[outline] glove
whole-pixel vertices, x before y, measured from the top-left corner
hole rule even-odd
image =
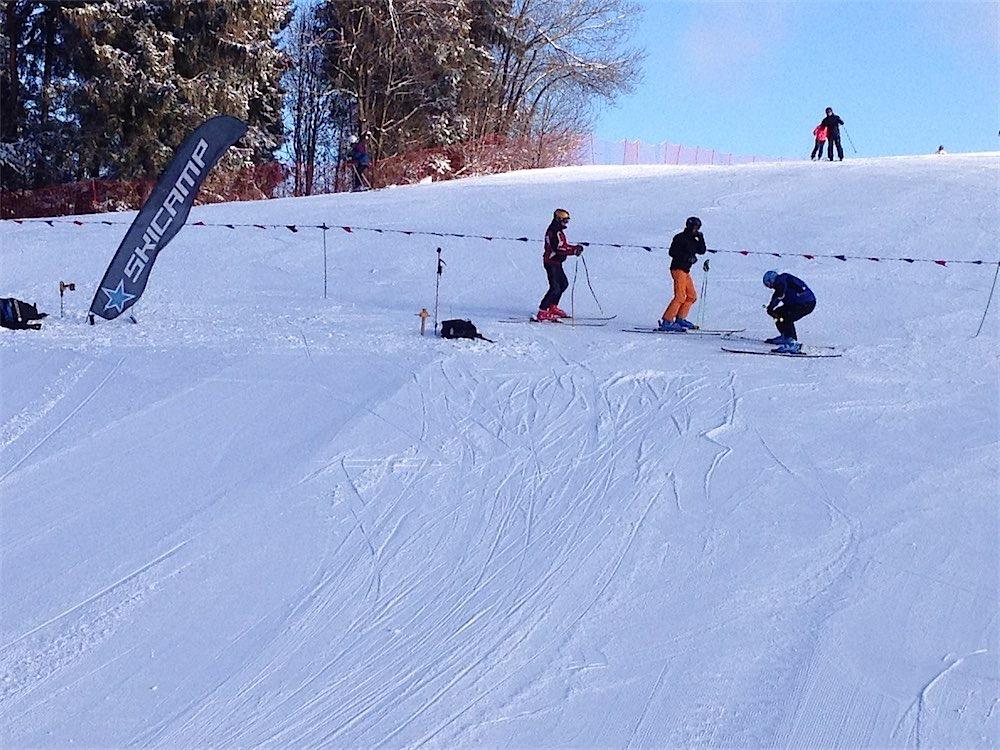
[[[575,246],[575,253],[577,256],[582,255],[583,249],[584,251],[584,246],[580,244],[579,244]]]
[[[706,273],[710,270],[709,265],[709,259],[706,259],[703,264],[703,269]]]
[[[767,314],[773,318],[779,318],[780,314],[775,310],[768,308],[766,309]]]

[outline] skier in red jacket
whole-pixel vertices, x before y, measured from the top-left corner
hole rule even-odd
[[[822,159],[824,149],[827,138],[827,129],[822,123],[814,129],[813,133],[815,137],[815,143],[814,148],[811,154],[811,160]]]
[[[540,304],[536,319],[540,321],[558,320],[570,316],[558,306],[561,296],[569,285],[568,280],[562,267],[563,262],[569,255],[580,255],[583,250],[583,245],[570,245],[565,238],[565,230],[570,220],[570,213],[563,209],[558,209],[554,212],[552,221],[546,230],[543,257],[543,263],[546,273],[549,287]]]

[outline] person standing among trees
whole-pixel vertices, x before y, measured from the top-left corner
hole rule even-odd
[[[351,136],[351,149],[347,160],[352,164],[354,180],[352,190],[355,192],[370,188],[370,185],[366,180],[364,176],[365,170],[370,166],[371,160],[365,141],[365,135],[363,132],[360,137],[356,136]]]
[[[833,108],[827,107],[825,111],[826,116],[819,125],[826,129],[828,148],[828,160],[834,161],[834,147],[836,146],[840,162],[844,157],[839,128],[844,125],[844,121],[834,113]]]
[[[583,245],[570,245],[566,240],[565,231],[570,220],[570,213],[564,209],[554,210],[552,221],[546,230],[543,255],[543,266],[546,272],[549,288],[540,303],[536,321],[556,321],[570,316],[558,306],[561,296],[570,284],[561,265],[569,255],[582,255]]]
[[[701,220],[693,215],[686,220],[685,229],[673,237],[669,250],[671,259],[670,272],[673,283],[673,298],[664,312],[658,327],[660,331],[683,332],[697,327],[686,318],[697,299],[695,287],[689,271],[699,255],[706,253],[707,249],[704,238],[700,230],[702,225]]]

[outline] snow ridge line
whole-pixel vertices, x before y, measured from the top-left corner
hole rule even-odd
[[[8,649],[49,625],[69,615],[103,596],[118,587],[148,570],[171,556],[190,542],[192,540],[188,539],[181,542],[144,565],[104,588],[82,601],[45,621],[18,637],[0,647],[0,654]]]
[[[16,470],[36,451],[49,439],[57,432],[98,393],[107,382],[117,371],[126,358],[123,355],[99,384],[85,397],[80,402],[66,417],[9,469],[2,475],[0,475],[0,484]]]
[[[893,729],[892,737],[896,736],[901,726],[911,714],[915,712],[914,724],[907,737],[913,739],[915,748],[919,750],[922,746],[922,739],[921,735],[922,719],[926,711],[926,701],[931,689],[950,672],[961,665],[966,659],[972,656],[988,653],[988,649],[979,649],[963,656],[952,658],[951,662],[924,686],[915,700],[899,720]]]
[[[366,231],[382,234],[400,234],[408,236],[427,236],[441,238],[479,239],[487,241],[528,242],[536,241],[528,236],[517,237],[494,235],[484,235],[349,225],[305,224],[225,223],[199,222],[190,222],[188,226],[235,229],[240,228],[255,228],[260,230],[283,229],[296,233],[301,229],[317,229],[325,232],[334,229],[339,229],[347,233]],[[708,248],[708,253],[767,256],[776,257],[800,257],[809,260],[819,259],[866,260],[874,262],[893,261],[909,263],[931,263],[942,266],[950,264],[1000,266],[1000,260],[965,260],[838,254],[781,252],[744,249],[730,249]],[[13,219],[14,224],[43,223],[53,227],[55,223],[72,224],[77,226],[92,225],[130,225],[130,222],[96,221],[86,221],[62,219]],[[578,242],[585,247],[599,247],[619,249],[639,249],[649,252],[670,250],[668,245],[592,242]]]

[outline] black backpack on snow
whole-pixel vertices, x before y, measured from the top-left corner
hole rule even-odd
[[[442,321],[440,336],[444,338],[451,339],[465,338],[470,339],[479,339],[494,343],[492,340],[488,339],[480,334],[473,323],[469,320],[454,319],[450,320]]]
[[[39,330],[42,325],[32,322],[47,317],[47,313],[39,313],[35,305],[12,298],[0,298],[0,326],[14,330],[24,330],[28,329]]]

